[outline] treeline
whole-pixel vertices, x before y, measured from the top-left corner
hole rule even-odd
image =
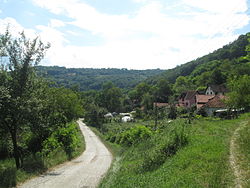
[[[49,67],[47,66],[37,66],[36,69],[38,74],[54,82],[53,86],[60,87],[72,88],[76,90],[83,91],[94,90],[98,90],[102,89],[102,85],[107,82],[111,81],[115,86],[124,89],[130,89],[142,81],[151,76],[159,74],[164,71],[159,69],[141,70],[130,70],[126,69],[104,68],[100,69],[86,68],[69,68],[54,66]]]
[[[3,185],[5,177],[9,181],[12,177],[6,177],[5,173],[7,169],[3,162],[6,159],[15,159],[15,164],[17,169],[23,168],[25,163],[29,163],[31,158],[36,161],[43,161],[52,153],[59,148],[64,151],[69,159],[73,157],[74,153],[80,142],[80,138],[77,134],[78,128],[72,121],[78,118],[83,114],[82,104],[78,94],[70,89],[49,87],[48,82],[37,76],[34,67],[40,62],[50,45],[42,43],[37,37],[33,40],[27,39],[22,32],[18,38],[13,38],[7,29],[6,34],[0,35],[0,52],[1,56],[0,81],[0,158],[3,168],[0,169],[0,173],[1,179],[0,186],[14,186],[15,182],[9,185]]]

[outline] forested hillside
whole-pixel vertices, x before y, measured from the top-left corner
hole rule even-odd
[[[144,70],[138,70],[118,69],[112,68],[108,69],[102,68],[103,69],[85,68],[68,68],[55,66],[51,67],[42,66],[38,66],[37,69],[38,73],[43,76],[50,79],[52,81],[54,81],[56,86],[63,86],[69,88],[75,87],[82,91],[92,90],[97,90],[101,89],[104,83],[110,81],[116,86],[120,88],[128,89],[133,87],[150,76],[154,76],[160,74],[165,70],[156,69]]]
[[[200,86],[204,86],[209,83],[213,84],[217,84],[224,83],[229,76],[236,75],[250,74],[250,66],[249,62],[245,57],[247,53],[246,47],[249,43],[248,38],[248,34],[240,35],[238,39],[231,43],[209,54],[192,61],[176,67],[177,68],[170,69],[156,76],[147,79],[147,83],[156,83],[160,79],[167,79],[170,83],[174,84],[179,76],[184,76],[189,84],[187,84],[186,89],[188,89],[187,86],[191,89],[194,89]]]

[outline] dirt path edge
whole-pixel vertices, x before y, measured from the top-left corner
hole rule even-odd
[[[235,181],[235,188],[243,188],[243,184],[242,181],[243,179],[242,170],[239,165],[239,161],[238,160],[237,155],[239,151],[238,152],[238,147],[237,140],[240,135],[239,136],[239,131],[243,129],[244,129],[248,122],[243,121],[239,126],[234,132],[231,138],[230,145],[230,155],[229,159],[230,165],[233,170],[233,171],[235,178],[234,183]]]

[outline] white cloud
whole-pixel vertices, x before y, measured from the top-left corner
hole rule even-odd
[[[50,22],[50,24],[49,24],[52,28],[61,27],[65,26],[65,23],[63,21],[56,19],[51,19]]]
[[[227,13],[231,14],[232,13],[245,12],[247,9],[247,1],[245,0],[206,0],[201,0],[203,1],[197,0],[183,0],[183,2],[187,5],[202,9],[202,10],[209,11],[209,12],[222,14]]]
[[[40,31],[39,34],[39,35],[43,41],[48,42],[49,42],[53,45],[52,46],[58,47],[63,46],[69,42],[65,39],[65,38],[63,33],[49,26],[37,25],[36,28],[37,29]]]
[[[203,55],[216,49],[237,38],[233,31],[241,28],[249,23],[249,17],[245,12],[247,9],[247,0],[201,0],[182,0],[176,6],[182,12],[175,12],[175,16],[171,14],[164,3],[157,1],[133,0],[135,2],[139,3],[143,2],[142,7],[131,15],[127,14],[119,15],[113,15],[101,13],[91,6],[78,0],[63,0],[59,1],[53,0],[32,0],[40,6],[47,9],[53,13],[70,17],[73,21],[67,23],[67,25],[73,25],[85,30],[89,30],[92,34],[103,38],[105,42],[99,46],[78,46],[69,45],[70,41],[66,40],[64,34],[56,30],[57,27],[62,27],[65,23],[58,20],[51,20],[50,27],[45,27],[39,26],[44,33],[56,46],[50,56],[50,61],[58,65],[82,67],[117,67],[138,68],[136,69],[157,67],[164,68],[170,68]],[[73,33],[67,29],[67,33]]]
[[[25,35],[30,38],[35,38],[37,35],[36,31],[33,29],[29,29],[25,28],[17,22],[14,18],[8,17],[7,17],[3,19],[0,19],[0,32],[1,34],[5,33],[5,32],[8,26],[10,32],[14,37],[18,36],[20,32],[24,31]]]

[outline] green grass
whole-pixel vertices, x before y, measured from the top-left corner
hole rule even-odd
[[[243,187],[250,187],[250,121],[248,121],[247,125],[242,129],[239,131],[239,135],[237,138],[236,142],[239,147],[238,149],[237,162],[239,162],[240,167],[242,170],[241,172],[243,176]]]
[[[35,156],[29,156],[24,159],[24,164],[22,168],[17,170],[15,167],[15,162],[13,158],[4,160],[0,160],[0,188],[4,188],[16,186],[17,184],[25,181],[26,180],[45,172],[46,170],[64,162],[68,160],[68,157],[62,148],[57,148],[57,149],[53,151],[50,155],[46,157],[42,157],[42,156],[38,154]],[[81,133],[79,128],[78,128],[77,135],[80,141],[76,149],[73,153],[73,158],[74,158],[80,155],[85,149],[85,142],[82,134]],[[77,125],[75,124],[78,127]]]
[[[158,154],[162,147],[166,147],[170,143],[173,132],[178,126],[185,123],[184,120],[178,120],[169,124],[162,122],[159,128],[152,137],[130,147],[120,147],[123,151],[120,155],[116,155],[113,165],[108,174],[103,180],[100,185],[101,188],[112,187],[162,187],[167,188],[178,187],[188,187],[192,188],[201,187],[216,187],[220,188],[233,186],[234,176],[229,164],[229,149],[231,136],[236,128],[249,114],[248,114],[238,119],[234,120],[204,119],[196,120],[189,124],[185,125],[185,133],[188,134],[188,144],[178,149],[175,154],[165,158],[162,163],[155,166],[155,168],[145,170],[143,167],[147,161],[157,162],[159,156]],[[109,134],[109,131],[121,130],[119,127],[123,125],[105,125],[106,132],[103,134]],[[124,127],[133,126],[133,124],[123,124]],[[243,143],[249,143],[244,140]],[[247,144],[243,147],[249,147]],[[150,126],[152,127],[152,121]]]

